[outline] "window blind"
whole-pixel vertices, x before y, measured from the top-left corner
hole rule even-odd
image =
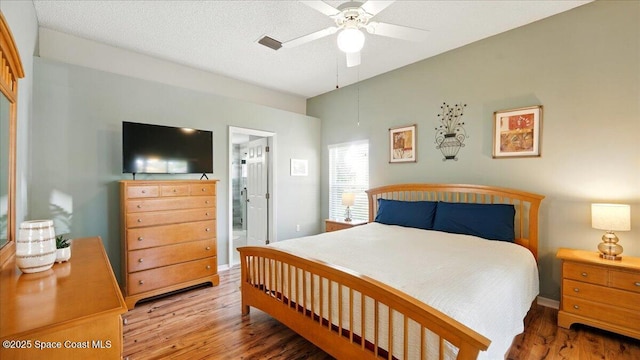
[[[369,144],[368,140],[359,141],[339,144],[329,145],[329,217],[333,219],[344,219],[346,207],[342,203],[342,194],[346,192],[350,192],[355,194],[355,200],[354,204],[351,208],[351,218],[355,220],[368,220],[368,202],[367,195],[364,191],[369,188]]]

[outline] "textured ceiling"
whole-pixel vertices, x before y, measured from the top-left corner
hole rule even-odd
[[[347,69],[344,54],[336,48],[336,34],[293,48],[285,48],[275,51],[256,43],[264,34],[284,42],[333,25],[330,18],[297,1],[133,1],[68,1],[34,0],[39,26],[137,52],[307,98],[330,91],[338,85],[343,86],[378,75],[484,38],[512,29],[581,5],[590,1],[513,0],[437,1],[396,1],[376,16],[373,20],[429,30],[427,41],[416,43],[367,34],[360,66]],[[335,7],[345,1],[325,1]]]

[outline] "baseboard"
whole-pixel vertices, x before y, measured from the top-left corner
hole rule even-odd
[[[537,299],[537,304],[542,306],[551,308],[555,309],[559,309],[559,301],[550,299],[544,297],[538,296]]]
[[[231,269],[230,268],[229,264],[224,264],[222,265],[218,265],[218,272],[223,271]]]

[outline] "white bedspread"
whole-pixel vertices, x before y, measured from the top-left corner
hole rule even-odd
[[[523,320],[539,290],[539,285],[537,264],[531,253],[523,247],[510,243],[487,240],[471,236],[371,223],[344,230],[273,243],[270,246],[351,269],[394,287],[441,311],[490,339],[491,344],[487,351],[480,353],[479,359],[503,359],[515,336],[524,330]]]

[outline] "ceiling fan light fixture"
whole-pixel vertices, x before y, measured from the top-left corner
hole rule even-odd
[[[350,53],[359,52],[363,48],[365,40],[365,35],[358,29],[353,27],[349,27],[344,29],[338,34],[337,39],[338,48],[342,51],[346,53]]]

